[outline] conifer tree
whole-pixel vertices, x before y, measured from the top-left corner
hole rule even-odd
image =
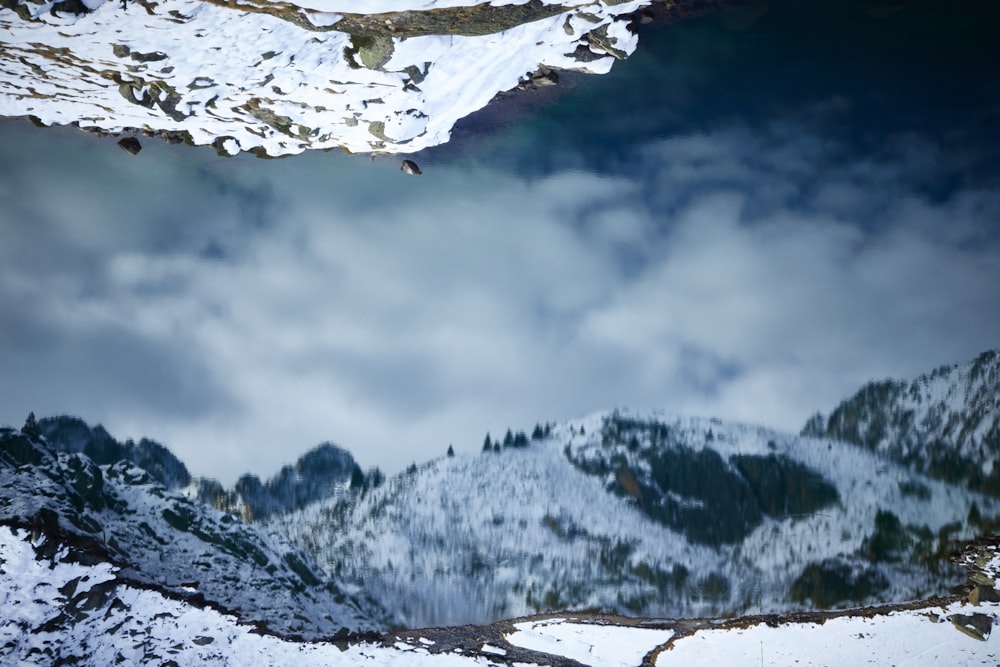
[[[38,432],[36,418],[32,410],[27,417],[21,431],[27,435],[33,436],[37,436]]]

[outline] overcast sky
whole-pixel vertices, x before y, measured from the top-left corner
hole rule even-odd
[[[484,435],[622,406],[742,420],[797,432],[815,409],[828,410],[870,378],[908,377],[1000,346],[1000,191],[993,181],[954,179],[976,161],[974,127],[924,134],[906,128],[879,138],[876,149],[861,150],[828,130],[858,111],[849,92],[833,92],[764,118],[721,117],[685,132],[646,133],[605,169],[584,168],[593,162],[567,142],[539,147],[512,129],[505,152],[494,163],[468,156],[433,160],[420,179],[401,175],[396,160],[318,154],[273,161],[217,158],[212,151],[146,141],[139,157],[76,131],[36,130],[25,123],[0,120],[0,422],[19,426],[30,409],[40,416],[67,413],[104,425],[118,438],[149,436],[169,446],[196,473],[230,482],[247,470],[266,477],[324,439],[344,445],[363,465],[390,471],[455,450],[478,451]],[[532,170],[514,165],[543,162],[554,166]]]

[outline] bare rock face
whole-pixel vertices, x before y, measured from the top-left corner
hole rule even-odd
[[[138,139],[134,137],[126,137],[121,139],[117,142],[118,146],[131,155],[136,155],[141,151],[142,147]]]
[[[422,174],[420,167],[413,161],[408,159],[402,161],[400,169],[403,173],[410,175],[418,176]]]

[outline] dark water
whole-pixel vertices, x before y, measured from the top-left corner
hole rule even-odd
[[[953,5],[936,2],[885,3],[816,1],[812,2],[774,1],[751,26],[734,30],[726,13],[680,24],[640,26],[641,47],[629,61],[606,76],[583,82],[556,105],[538,112],[532,120],[519,124],[514,134],[538,149],[527,153],[505,137],[488,155],[536,174],[561,169],[560,154],[567,151],[582,157],[585,167],[613,173],[628,170],[631,156],[650,140],[740,124],[756,128],[785,120],[797,120],[808,111],[832,107],[821,130],[825,142],[837,145],[842,158],[885,152],[887,141],[907,133],[926,140],[960,141],[960,148],[976,154],[951,183],[997,185],[997,145],[1000,129],[1000,79],[995,68],[1000,51],[994,36],[1000,13],[994,2],[965,2]]]
[[[0,421],[19,424],[25,415],[67,412],[105,423],[118,437],[154,436],[172,447],[196,472],[231,479],[244,470],[267,474],[321,440],[333,439],[389,472],[446,451],[476,451],[484,434],[624,406],[753,421],[792,430],[872,377],[913,375],[1000,345],[1000,189],[998,165],[1000,90],[993,2],[912,2],[898,9],[868,2],[780,2],[748,27],[732,15],[644,28],[637,53],[606,76],[567,76],[558,95],[514,98],[459,126],[455,143],[417,156],[426,174],[417,180],[398,173],[398,159],[319,153],[269,161],[147,141],[137,158],[75,130],[37,129],[20,120],[0,121]]]

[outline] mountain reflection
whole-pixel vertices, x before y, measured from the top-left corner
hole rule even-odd
[[[310,149],[340,148],[349,152],[409,153],[445,142],[456,120],[486,105],[497,93],[511,89],[554,85],[559,77],[551,69],[606,73],[616,59],[626,58],[636,47],[637,10],[648,2],[593,3],[579,6],[540,2],[455,7],[449,0],[424,2],[418,11],[399,2],[364,7],[373,14],[353,14],[359,4],[346,0],[294,3],[170,0],[132,8],[103,0],[53,5],[10,0],[11,9],[0,11],[0,23],[7,43],[0,53],[0,116],[31,116],[43,124],[70,124],[118,133],[129,128],[160,134],[168,140],[213,146],[225,156],[248,150],[266,156],[288,155]]]
[[[447,449],[476,450],[486,430],[573,417],[619,405],[744,420],[797,431],[816,408],[832,404],[872,377],[915,375],[937,364],[965,360],[996,344],[1000,321],[996,113],[1000,100],[985,9],[959,13],[940,3],[916,3],[891,12],[866,12],[869,3],[810,3],[810,8],[776,2],[750,26],[716,16],[643,31],[636,54],[604,76],[568,80],[557,102],[528,114],[514,102],[486,112],[509,115],[493,134],[481,134],[476,116],[458,126],[459,143],[418,154],[424,177],[400,176],[397,161],[312,153],[285,160],[219,159],[212,151],[150,141],[136,158],[79,132],[0,122],[0,309],[0,421],[18,424],[28,412],[80,414],[121,434],[155,435],[198,472],[230,481],[244,469],[266,475],[312,444],[334,437],[369,465],[391,472]]]

